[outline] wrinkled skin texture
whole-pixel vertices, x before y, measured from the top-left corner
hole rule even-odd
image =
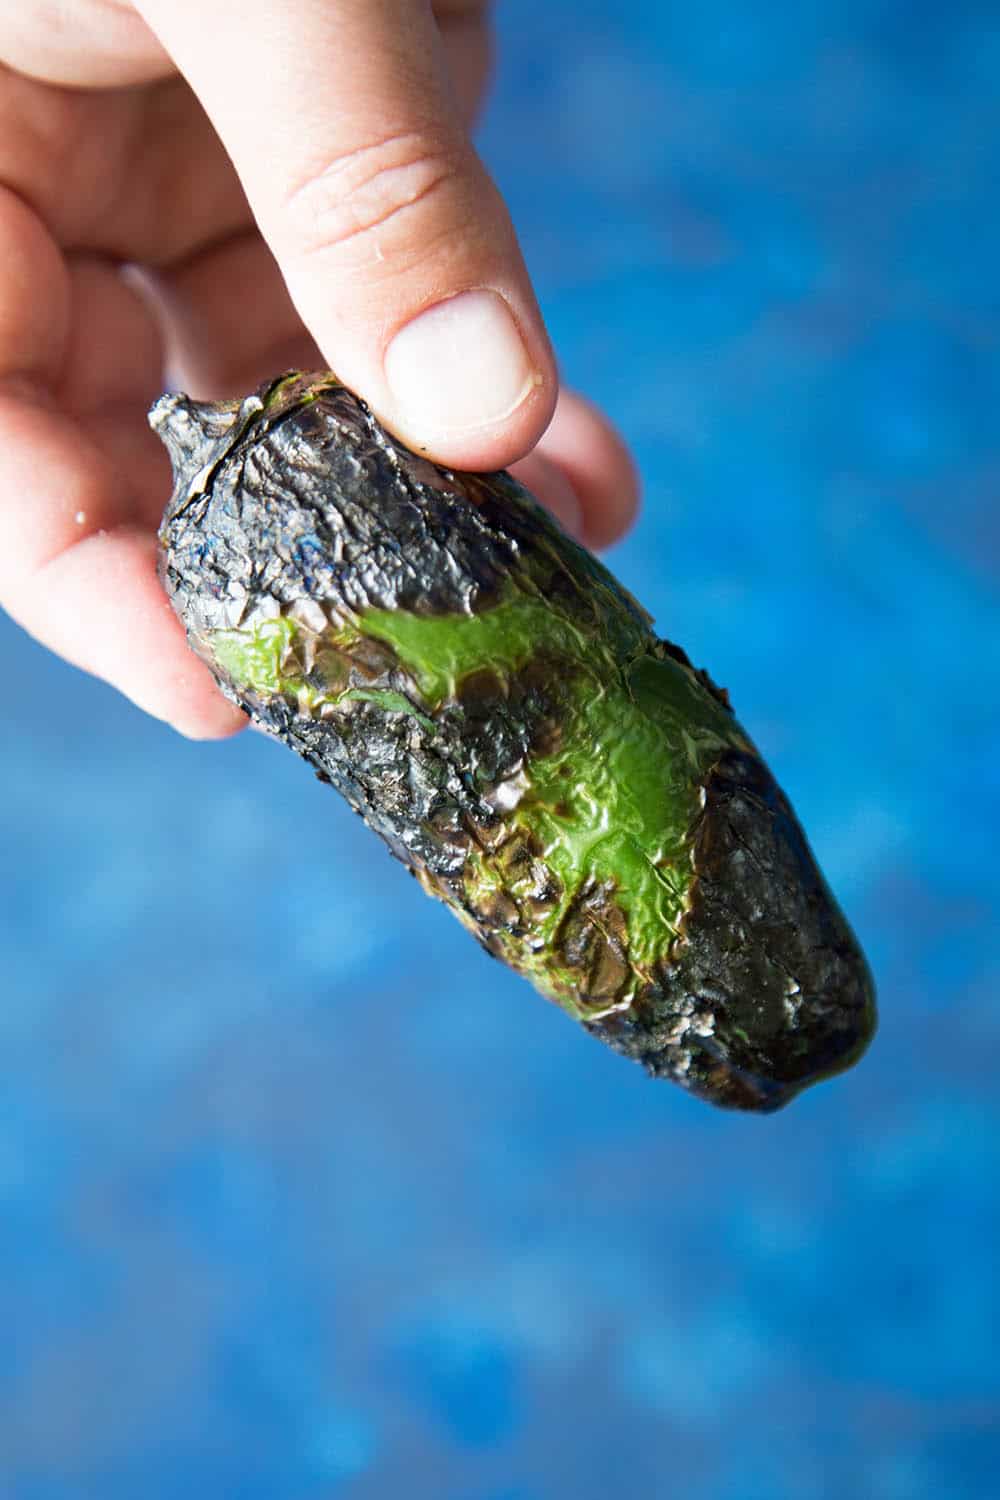
[[[762,1111],[778,1108],[804,1086],[852,1063],[872,1035],[875,1002],[864,957],[820,874],[794,814],[719,690],[678,648],[657,638],[646,613],[589,553],[569,539],[514,479],[442,471],[389,438],[367,408],[331,376],[284,376],[243,403],[213,408],[166,396],[151,417],[171,453],[177,483],[161,531],[163,582],[196,652],[251,719],[295,749],[344,795],[432,895],[444,899],[481,942],[613,1048],[717,1104]]]

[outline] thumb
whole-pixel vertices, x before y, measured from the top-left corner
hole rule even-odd
[[[449,466],[486,469],[504,466],[530,450],[546,426],[554,406],[557,382],[551,350],[505,206],[464,132],[450,88],[443,47],[428,0],[296,0],[276,6],[245,5],[244,0],[138,0],[137,7],[196,92],[232,159],[263,235],[274,254],[301,317],[331,366],[399,437]]]

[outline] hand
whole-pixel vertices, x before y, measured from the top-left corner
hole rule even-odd
[[[523,459],[522,476],[569,526],[596,546],[621,534],[635,507],[635,481],[627,455],[604,418],[576,397],[558,395],[553,358],[507,213],[467,137],[489,70],[485,0],[289,0],[274,6],[198,0],[20,0],[0,17],[0,598],[11,614],[50,648],[123,690],[141,707],[197,738],[228,734],[244,723],[191,652],[156,580],[154,535],[171,482],[165,455],[146,423],[146,408],[168,381],[206,400],[242,394],[282,369],[332,366],[397,435],[449,466],[490,469]]]

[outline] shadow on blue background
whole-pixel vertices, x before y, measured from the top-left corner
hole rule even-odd
[[[996,1285],[1000,718],[1000,211],[1000,21],[995,6],[831,3],[686,6],[513,0],[501,9],[505,65],[482,145],[511,204],[568,378],[608,405],[637,451],[648,491],[642,521],[612,562],[667,633],[724,682],[796,805],[878,972],[883,1029],[862,1066],[767,1120],[718,1114],[608,1054],[477,949],[294,758],[251,735],[223,746],[188,745],[4,625],[0,1176],[0,1491],[24,1500],[171,1500],[177,1496],[600,1500],[610,1494],[726,1500],[988,1500],[1000,1471]]]

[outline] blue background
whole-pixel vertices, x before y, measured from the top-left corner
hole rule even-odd
[[[880,987],[882,1031],[864,1064],[768,1119],[721,1115],[613,1057],[483,955],[294,758],[252,734],[222,746],[189,745],[0,623],[5,678],[0,906],[0,1492],[24,1500],[166,1500],[189,1494],[287,1500],[603,1500],[610,1494],[724,1500],[987,1500],[1000,1472],[997,1276],[1000,698],[1000,17],[995,4],[825,3],[512,0],[501,8],[504,69],[481,141],[512,207],[568,378],[608,405],[634,446],[647,484],[643,518],[612,563],[672,637],[724,682],[792,797],[872,960]]]

